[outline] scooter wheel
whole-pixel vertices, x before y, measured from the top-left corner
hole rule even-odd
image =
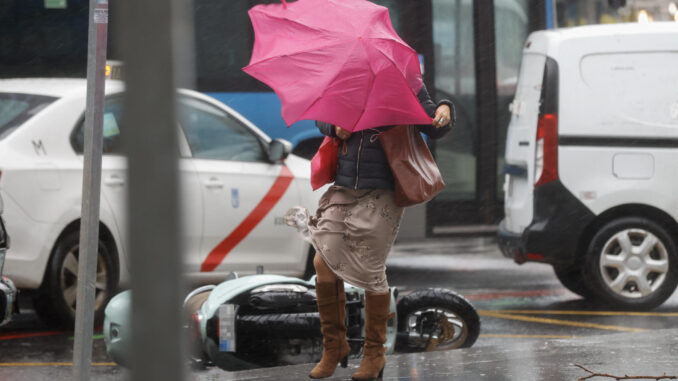
[[[478,313],[471,303],[462,296],[450,290],[439,288],[419,290],[406,295],[397,304],[398,318],[398,339],[396,343],[396,350],[402,352],[418,352],[471,347],[478,338],[480,330],[480,321]]]

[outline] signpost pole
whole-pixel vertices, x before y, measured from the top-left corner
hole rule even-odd
[[[90,0],[87,69],[87,98],[86,103],[83,183],[78,272],[74,350],[73,357],[73,380],[89,380],[91,365],[96,273],[98,252],[99,219],[101,184],[101,172],[103,137],[103,117],[105,78],[105,66],[107,46],[108,0]]]

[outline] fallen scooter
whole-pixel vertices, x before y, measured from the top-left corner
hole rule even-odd
[[[308,280],[276,275],[253,275],[240,278],[234,272],[227,280],[215,286],[204,286],[193,291],[185,298],[184,307],[187,318],[185,329],[192,342],[191,360],[199,366],[215,365],[228,371],[274,366],[318,362],[322,353],[322,339],[315,290],[315,276]],[[419,290],[400,297],[396,288],[391,288],[391,310],[396,316],[388,321],[386,345],[387,354],[398,352],[416,352],[445,350],[472,346],[479,335],[480,323],[476,310],[464,297],[450,290],[440,288]],[[114,297],[105,310],[104,337],[107,350],[114,361],[123,366],[129,366],[131,354],[131,291],[125,291]],[[345,284],[347,338],[352,349],[350,357],[359,357],[362,351],[365,315],[364,290]]]

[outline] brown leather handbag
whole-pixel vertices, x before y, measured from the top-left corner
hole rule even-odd
[[[409,125],[399,125],[379,134],[378,138],[386,155],[395,180],[395,201],[398,206],[409,206],[429,201],[441,191],[445,185],[436,163],[424,140],[416,127]]]

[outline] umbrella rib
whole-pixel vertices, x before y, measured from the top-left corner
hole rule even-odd
[[[318,96],[316,98],[300,115],[304,114],[314,106],[319,100],[323,98],[328,89],[328,85],[332,83],[339,75],[342,71],[342,70],[351,57],[351,54],[347,54],[346,58],[345,60],[331,79],[325,84],[323,92]],[[352,53],[354,49],[355,51],[355,46],[351,52]],[[371,68],[370,66],[370,70],[372,70]]]
[[[383,52],[379,49],[375,47],[375,50],[380,54],[385,57],[390,64],[397,70],[400,70],[390,57]],[[408,87],[413,95],[417,96],[413,90],[408,86]],[[423,80],[422,78],[422,82],[423,84]]]
[[[361,112],[356,122],[356,126],[358,123],[362,118],[366,110],[368,101],[371,94],[374,89],[374,85],[376,81],[377,73],[373,70],[371,65],[367,65],[372,73],[372,77],[370,82],[370,86],[366,96],[364,102]],[[369,56],[364,43],[360,43],[361,46],[367,57],[368,56]]]
[[[368,37],[365,39],[372,40],[381,40],[389,42],[393,42],[398,44],[416,53],[416,50],[415,50],[410,46],[403,42],[396,39],[381,37]]]
[[[335,42],[324,45],[308,49],[298,51],[291,53],[286,53],[283,55],[278,55],[259,60],[259,61],[249,64],[248,67],[252,67],[262,63],[264,63],[274,59],[282,58],[284,56],[288,57],[306,53],[310,53],[320,49],[326,48],[335,45],[344,43],[340,41]]]

